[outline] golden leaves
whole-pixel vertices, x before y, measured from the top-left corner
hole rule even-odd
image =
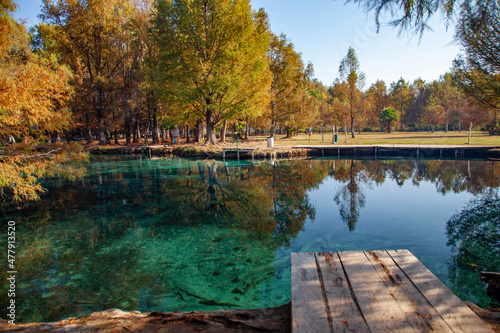
[[[71,76],[70,72],[67,68],[57,65],[54,59],[44,59],[35,55],[30,55],[29,61],[21,62],[5,62],[0,65],[0,107],[2,114],[0,121],[0,139],[4,139],[11,135],[19,137],[28,135],[32,130],[41,131],[46,130],[51,132],[61,129],[69,123],[67,111],[61,108],[71,95],[71,90],[67,82]]]
[[[55,56],[45,56],[32,53],[29,48],[26,30],[23,25],[15,23],[5,37],[7,47],[0,47],[0,139],[2,143],[0,147],[0,196],[18,201],[29,200],[36,200],[44,190],[39,182],[39,178],[59,175],[69,179],[75,179],[83,175],[83,169],[78,166],[87,159],[87,155],[83,153],[79,145],[63,145],[59,143],[55,146],[41,145],[38,139],[56,131],[61,131],[70,124],[70,112],[65,105],[73,93],[68,82],[72,75],[67,67],[59,65]],[[7,138],[13,138],[19,143],[7,144]],[[4,0],[0,4],[4,6]]]
[[[32,145],[17,144],[14,146],[6,147],[2,147],[0,151],[0,195],[3,199],[10,198],[15,201],[38,200],[40,194],[45,191],[39,183],[39,178],[59,176],[69,180],[75,180],[81,178],[85,173],[81,163],[88,162],[88,155],[82,152],[81,147],[75,144],[69,145],[58,144],[57,146],[52,146],[46,147],[44,151],[32,151]]]

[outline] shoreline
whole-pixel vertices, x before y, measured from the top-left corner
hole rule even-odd
[[[111,309],[93,313],[86,317],[80,318],[72,318],[50,323],[19,323],[14,326],[9,324],[4,320],[0,320],[0,330],[4,332],[60,332],[64,331],[79,332],[128,332],[132,331],[161,332],[215,332],[219,333],[240,332],[254,332],[287,333],[291,332],[291,302],[274,308],[225,310],[186,312],[147,312],[143,313],[136,311],[127,312],[117,309]],[[470,302],[464,303],[495,332],[500,333],[500,309],[483,309]]]
[[[395,144],[361,145],[326,144],[322,145],[282,145],[275,147],[267,147],[267,141],[250,140],[241,142],[237,145],[224,143],[213,146],[206,146],[199,143],[182,144],[174,145],[168,144],[145,145],[137,144],[123,145],[85,146],[85,150],[93,155],[131,155],[149,157],[155,156],[164,157],[172,156],[205,159],[252,159],[263,160],[283,158],[330,157],[361,157],[384,158],[404,157],[417,158],[440,158],[463,159],[471,158],[500,159],[500,146],[468,145],[439,145],[417,144]]]

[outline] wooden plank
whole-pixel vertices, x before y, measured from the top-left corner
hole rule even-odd
[[[328,322],[327,315],[326,306],[320,284],[315,258],[313,253],[292,253],[291,258],[292,266],[291,270],[292,314],[292,332],[296,333],[305,332],[333,332]]]
[[[393,297],[388,289],[380,279],[374,267],[363,252],[358,251],[356,252],[339,252],[338,254],[351,285],[355,296],[368,326],[371,332],[390,332],[394,331],[401,332],[414,332],[413,328],[409,325],[407,317]]]
[[[369,328],[365,322],[360,310],[353,297],[354,296],[351,290],[337,253],[327,253],[318,253],[316,256],[322,274],[324,291],[327,299],[328,309],[329,309],[333,332],[356,332],[360,333],[365,332],[369,332]]]
[[[440,314],[450,327],[456,332],[486,332],[490,333],[493,332],[489,327],[450,290],[433,274],[410,252],[406,250],[399,250],[395,251],[387,251],[395,262],[408,277],[427,300]]]
[[[364,253],[372,264],[382,281],[398,304],[408,319],[408,324],[420,332],[430,331],[441,332],[453,332],[453,331],[432,305],[424,297],[397,265],[389,254],[385,251],[369,251]]]

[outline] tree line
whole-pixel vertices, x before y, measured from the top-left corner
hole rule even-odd
[[[384,126],[390,131],[397,124],[401,130],[460,129],[470,123],[484,125],[493,121],[496,104],[491,98],[477,95],[479,88],[467,90],[468,65],[463,66],[464,58],[457,59],[454,73],[444,74],[438,81],[426,82],[420,79],[410,82],[403,79],[389,84],[379,80],[364,91],[364,76],[352,47],[339,65],[339,77],[329,87],[315,79],[312,63],[306,64],[285,34],[278,36],[270,32],[268,16],[263,9],[253,11],[248,0],[235,1],[223,0],[173,1],[127,0],[100,1],[58,1],[44,0],[40,16],[42,22],[30,30],[30,45],[33,53],[44,59],[51,59],[71,74],[64,86],[54,87],[57,93],[68,92],[68,99],[58,105],[58,114],[69,112],[71,121],[58,130],[51,129],[56,140],[63,134],[67,139],[84,138],[90,143],[97,139],[100,144],[118,143],[123,136],[128,144],[149,136],[153,143],[159,143],[176,124],[187,134],[187,141],[203,141],[210,145],[225,140],[227,127],[247,138],[252,127],[273,137],[277,130],[290,136],[304,128],[335,125],[343,127],[348,126],[354,138],[356,130],[375,130]],[[456,36],[467,50],[470,27],[474,25],[464,13]],[[380,112],[389,107],[396,111],[389,119]],[[477,13],[477,7],[462,10]]]
[[[410,82],[401,77],[397,82],[393,82],[388,85],[382,80],[378,80],[369,86],[367,90],[362,90],[359,83],[363,76],[358,68],[349,75],[346,80],[337,79],[329,90],[329,103],[331,110],[328,114],[321,114],[321,120],[325,123],[336,123],[341,125],[348,124],[354,139],[356,130],[360,131],[379,131],[386,130],[390,132],[397,129],[403,131],[433,131],[437,129],[445,131],[468,129],[471,124],[490,129],[492,133],[497,130],[497,125],[492,126],[492,122],[496,117],[496,112],[488,108],[471,96],[465,93],[458,87],[456,77],[451,73],[446,73],[437,80],[426,82],[420,78]],[[346,58],[352,57],[356,60],[354,50],[350,49]]]
[[[73,75],[69,83],[74,93],[69,103],[73,121],[72,126],[65,128],[65,135],[84,138],[90,143],[96,137],[100,144],[118,143],[120,135],[124,135],[127,143],[138,142],[146,135],[151,137],[153,143],[158,143],[176,124],[188,133],[187,140],[202,141],[208,144],[217,144],[216,134],[223,142],[227,126],[255,125],[273,127],[285,123],[304,110],[314,99],[314,84],[311,79],[313,65],[306,65],[285,35],[278,36],[271,33],[267,15],[262,9],[253,11],[248,0],[184,1],[119,0],[113,1],[47,1],[43,2],[40,18],[42,22],[33,29],[31,45],[35,53],[56,57],[60,63],[70,68]]]

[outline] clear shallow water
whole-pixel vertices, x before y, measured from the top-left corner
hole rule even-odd
[[[500,163],[488,161],[395,160],[391,161],[347,160],[316,160],[243,163],[204,162],[175,159],[146,160],[108,158],[95,161],[88,166],[88,175],[81,181],[72,183],[54,179],[43,184],[49,190],[40,201],[19,206],[3,205],[1,214],[5,224],[1,245],[6,248],[6,221],[17,221],[18,274],[17,289],[18,320],[24,322],[57,320],[111,308],[142,311],[209,310],[224,308],[260,308],[280,305],[290,301],[290,252],[392,249],[408,249],[461,298],[487,307],[491,301],[479,279],[479,271],[500,271],[500,204],[497,196],[500,183]],[[6,271],[2,270],[1,295],[7,294]],[[0,306],[5,309],[8,299],[1,297]]]

